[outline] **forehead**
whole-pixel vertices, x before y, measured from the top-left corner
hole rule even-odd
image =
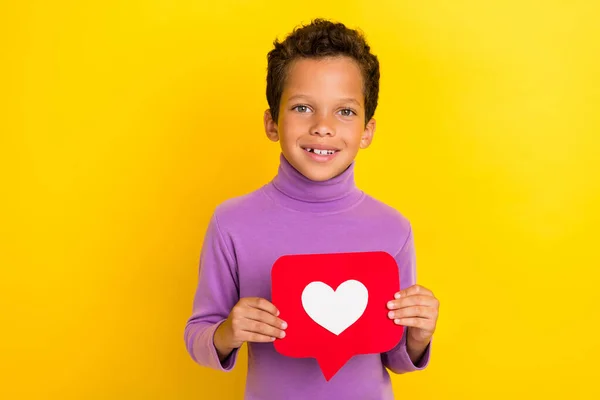
[[[284,87],[283,96],[285,98],[298,94],[321,98],[326,97],[354,97],[362,103],[363,99],[363,80],[360,68],[354,60],[348,57],[328,57],[326,58],[302,58],[294,61],[289,67]]]

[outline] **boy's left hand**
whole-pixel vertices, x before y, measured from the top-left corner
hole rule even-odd
[[[394,320],[394,323],[407,327],[407,345],[414,345],[425,348],[429,343],[436,328],[439,309],[439,301],[428,288],[418,285],[414,285],[395,294],[395,299],[388,302],[387,306],[389,310],[388,317]]]

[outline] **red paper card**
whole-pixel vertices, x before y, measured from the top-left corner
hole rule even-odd
[[[395,259],[387,252],[358,252],[346,253],[299,255],[289,255],[279,258],[274,264],[272,270],[272,302],[280,312],[280,318],[287,322],[286,337],[275,341],[274,346],[279,353],[291,357],[315,357],[328,382],[353,355],[387,352],[397,345],[403,335],[403,327],[395,324],[388,316],[387,302],[394,299],[394,294],[399,291],[399,271]]]

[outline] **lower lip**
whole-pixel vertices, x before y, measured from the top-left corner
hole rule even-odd
[[[323,155],[315,154],[317,153],[307,151],[303,149],[303,152],[307,154],[310,158],[317,162],[323,163],[328,162],[335,158],[339,152],[339,151],[334,152],[333,154]]]

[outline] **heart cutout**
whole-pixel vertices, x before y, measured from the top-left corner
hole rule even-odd
[[[338,286],[337,290],[334,291],[329,285],[319,281],[312,282],[304,288],[301,298],[304,309],[311,319],[324,328],[336,335],[340,334],[353,324],[363,315],[368,303],[368,291],[364,284],[356,280],[347,280]]]

